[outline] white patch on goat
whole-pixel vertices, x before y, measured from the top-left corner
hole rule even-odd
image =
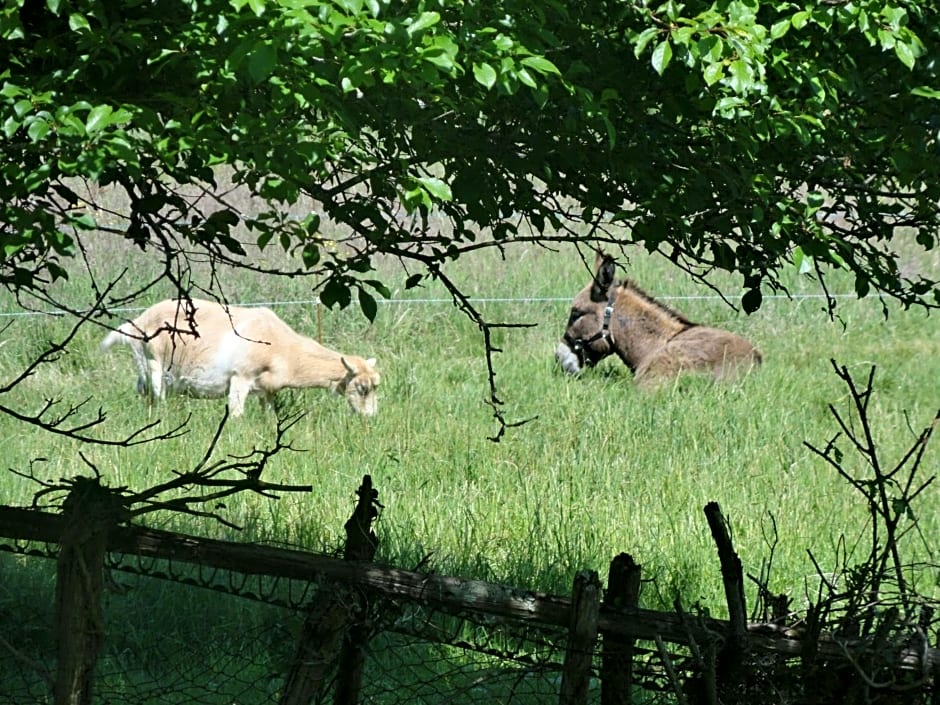
[[[207,364],[199,365],[194,364],[185,347],[180,348],[170,361],[165,376],[165,384],[177,391],[189,394],[193,396],[211,398],[226,397],[231,392],[230,385],[238,355],[239,347],[246,343],[233,331],[229,331],[222,336],[216,349]]]

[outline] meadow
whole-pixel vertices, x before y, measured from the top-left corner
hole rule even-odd
[[[266,303],[293,327],[340,351],[376,357],[383,376],[377,416],[367,420],[352,413],[343,399],[321,389],[287,393],[284,410],[305,412],[286,437],[293,450],[278,453],[265,471],[268,482],[312,485],[313,491],[271,499],[247,492],[210,507],[240,530],[206,517],[159,511],[141,517],[146,525],[200,535],[336,552],[362,476],[370,473],[384,508],[376,526],[381,562],[567,595],[575,570],[594,568],[604,578],[612,556],[627,551],[644,567],[641,605],[669,610],[676,598],[721,617],[725,611],[720,572],[702,507],[717,500],[729,521],[747,575],[768,574],[771,591],[789,594],[797,612],[818,597],[821,569],[837,587],[867,554],[871,520],[864,499],[803,444],[822,446],[838,431],[829,404],[851,416],[847,390],[831,369],[834,358],[861,382],[877,366],[870,413],[883,463],[896,463],[937,410],[940,387],[940,325],[921,311],[883,310],[879,300],[840,296],[835,321],[828,317],[816,283],[792,270],[783,274],[794,298],[768,298],[758,313],[746,317],[661,258],[630,251],[625,272],[653,295],[697,321],[727,328],[750,338],[765,354],[762,368],[738,384],[720,385],[693,376],[651,393],[635,389],[628,369],[613,358],[575,379],[562,374],[553,357],[574,294],[589,281],[589,270],[573,247],[550,250],[521,245],[505,253],[478,251],[445,270],[489,322],[527,325],[492,329],[496,382],[505,420],[528,422],[507,430],[496,444],[482,333],[434,282],[413,290],[402,289],[407,275],[395,262],[380,262],[378,274],[393,291],[372,324],[356,309],[332,310],[317,306],[309,278],[272,279],[243,272],[216,272],[230,302]],[[142,490],[199,464],[223,416],[224,401],[173,397],[151,409],[136,393],[134,365],[127,347],[98,351],[105,329],[91,321],[81,328],[64,353],[0,396],[3,407],[31,414],[53,399],[53,414],[80,404],[74,421],[106,414],[97,435],[119,439],[152,422],[157,433],[187,420],[186,433],[171,440],[128,447],[85,446],[0,415],[0,503],[28,506],[45,483],[98,471],[107,484]],[[162,581],[127,582],[123,591],[108,598],[108,658],[101,663],[96,688],[108,702],[270,702],[277,694],[298,625],[293,613]],[[0,618],[7,642],[37,663],[50,664],[54,566],[49,561],[1,556]],[[28,312],[7,294],[1,299],[0,378],[6,384],[43,350],[69,333],[74,320],[49,314],[40,301]],[[475,702],[464,684],[420,700],[420,683],[448,684],[455,662],[408,650],[417,665],[394,662],[407,651],[375,645],[373,668],[389,668],[371,687],[389,689],[374,702]],[[89,303],[94,287],[123,273],[115,292],[129,291],[160,266],[147,252],[91,242],[85,271],[79,269],[54,292],[79,308]],[[911,508],[920,525],[903,539],[902,551],[921,594],[937,597],[937,560],[931,536],[937,536],[940,498],[932,485]],[[212,460],[241,456],[274,443],[276,418],[250,398],[245,415],[225,424]],[[0,703],[47,702],[41,680],[29,678],[30,669],[0,669]],[[740,290],[734,276],[712,280],[733,305]],[[936,438],[923,458],[922,475],[936,474],[939,457]],[[869,470],[846,445],[844,466],[859,477]],[[912,259],[907,265],[940,272],[940,257]],[[148,292],[140,308],[173,293],[168,285]],[[852,291],[852,282],[836,277],[830,289],[839,295]],[[43,507],[62,500],[62,493],[49,493],[38,500]],[[206,270],[195,266],[193,283],[206,283]],[[748,605],[756,603],[756,584],[747,582]],[[136,315],[132,305],[115,312],[120,318]],[[167,690],[182,685],[178,700]]]
[[[496,383],[506,420],[529,422],[507,430],[498,444],[489,440],[498,430],[489,399],[482,334],[436,284],[403,291],[404,272],[388,262],[378,272],[394,292],[371,324],[354,308],[330,311],[314,304],[309,279],[273,279],[234,273],[225,281],[232,302],[266,302],[293,327],[340,351],[376,357],[383,376],[377,417],[365,420],[351,413],[342,399],[320,389],[288,393],[289,407],[306,412],[286,438],[293,448],[271,461],[267,481],[313,485],[313,491],[272,500],[246,492],[218,510],[239,532],[207,518],[163,512],[146,515],[145,524],[189,533],[336,551],[362,475],[371,474],[384,509],[377,525],[380,561],[409,569],[426,558],[434,571],[566,594],[575,570],[593,568],[603,576],[613,555],[629,551],[644,567],[643,605],[669,608],[674,598],[723,613],[721,579],[702,509],[709,500],[721,503],[746,571],[756,576],[773,556],[769,588],[792,595],[796,609],[815,596],[820,578],[808,552],[831,573],[866,556],[869,516],[863,498],[803,444],[822,446],[838,431],[827,405],[849,414],[847,390],[833,372],[830,359],[848,367],[861,384],[876,365],[871,414],[884,463],[895,462],[934,416],[940,395],[940,326],[922,311],[893,308],[886,319],[878,299],[839,298],[836,321],[827,316],[815,282],[792,271],[784,274],[794,298],[769,298],[755,315],[742,315],[664,260],[642,252],[630,253],[626,273],[652,294],[697,321],[727,328],[750,338],[765,354],[763,368],[736,385],[717,385],[703,378],[687,378],[656,392],[636,390],[628,369],[612,357],[575,379],[560,373],[552,356],[574,294],[589,280],[586,265],[572,247],[552,250],[520,245],[501,257],[494,251],[466,256],[447,270],[491,323],[526,323],[527,327],[494,329]],[[97,468],[107,483],[141,490],[197,465],[222,417],[224,402],[175,397],[152,409],[137,395],[131,352],[122,346],[103,354],[96,348],[105,330],[89,323],[58,362],[46,364],[0,399],[5,406],[33,412],[47,399],[86,403],[79,415],[106,412],[101,434],[117,438],[155,420],[165,430],[188,418],[188,433],[172,440],[126,448],[87,447],[34,430],[3,414],[0,440],[5,466],[50,482]],[[23,313],[12,299],[4,298],[0,374],[7,381],[47,344],[65,335],[73,322],[65,317]],[[921,525],[905,538],[906,557],[934,566],[918,571],[918,587],[929,593],[937,584],[936,554],[926,537],[937,536],[940,496],[932,486],[913,509]],[[273,442],[275,418],[250,399],[244,418],[229,420],[214,457],[240,456]],[[130,289],[136,273],[154,265],[137,249],[88,253],[100,276],[127,269],[123,285]],[[26,506],[40,487],[16,473],[0,472],[0,502]],[[77,274],[59,294],[87,297],[88,282]],[[922,473],[935,474],[939,457],[936,440],[925,455]],[[716,286],[735,303],[735,277],[716,277]],[[864,474],[862,460],[846,449],[845,467]],[[910,263],[940,272],[936,257]],[[835,279],[834,293],[851,292],[851,282]],[[151,292],[142,307],[170,292]]]

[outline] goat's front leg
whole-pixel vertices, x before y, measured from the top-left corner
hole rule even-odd
[[[229,412],[232,417],[237,417],[242,415],[246,399],[251,389],[251,381],[233,374],[230,380],[228,402]]]

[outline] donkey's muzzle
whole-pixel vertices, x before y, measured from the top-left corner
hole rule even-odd
[[[555,357],[566,373],[573,375],[577,375],[582,371],[583,363],[578,354],[570,348],[566,341],[560,341],[556,349]]]

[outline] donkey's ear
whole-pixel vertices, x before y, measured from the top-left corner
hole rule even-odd
[[[616,268],[615,261],[608,255],[601,255],[599,252],[597,267],[591,291],[591,300],[597,302],[606,301],[608,296],[608,291],[614,281]]]

